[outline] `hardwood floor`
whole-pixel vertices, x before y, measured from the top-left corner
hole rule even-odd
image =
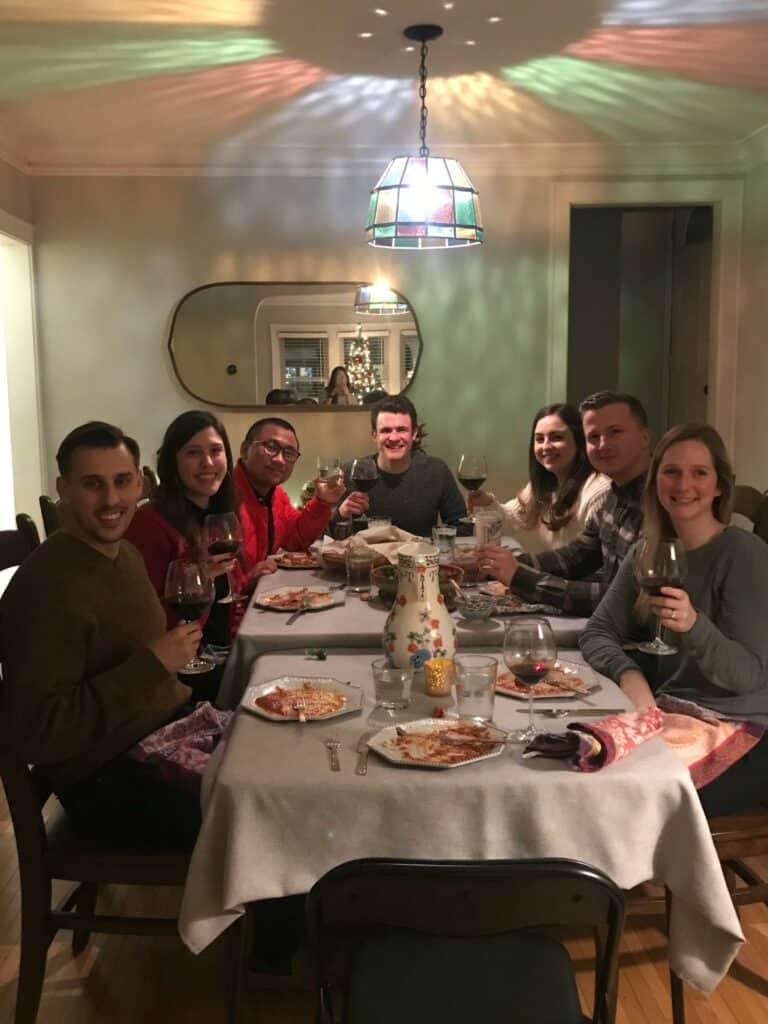
[[[60,932],[51,947],[38,1024],[166,1024],[222,1024],[226,1021],[231,947],[227,936],[196,958],[177,939],[94,935],[90,947],[78,958],[71,957],[70,933]],[[768,1018],[768,907],[757,905],[745,908],[742,915],[747,941],[729,976],[708,999],[688,990],[686,994],[687,1024],[763,1024]],[[660,918],[629,917],[622,947],[618,1024],[662,1024],[671,1020],[667,975],[666,947]],[[13,1016],[18,965],[19,901],[15,845],[4,799],[0,792],[0,1024],[10,1024]],[[294,978],[250,977],[242,1024],[298,1024],[313,1021],[313,997],[307,953],[300,951]],[[173,913],[181,895],[163,890],[138,890],[112,887],[100,902],[99,909],[164,914]],[[592,979],[590,941],[585,938],[567,942],[577,965],[579,987],[585,1007],[590,1003]],[[755,867],[768,872],[768,862],[755,861]]]

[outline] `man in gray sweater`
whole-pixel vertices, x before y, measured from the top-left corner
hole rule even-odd
[[[342,465],[348,494],[337,506],[331,520],[331,531],[337,522],[366,514],[372,517],[389,517],[394,525],[418,536],[429,537],[439,518],[444,523],[457,526],[460,532],[471,532],[471,523],[465,530],[459,521],[466,513],[466,507],[453,475],[445,462],[419,450],[419,427],[417,413],[412,403],[403,396],[391,396],[377,403],[371,410],[372,433],[378,452],[370,457],[376,462],[377,475],[367,494],[356,488],[351,475],[353,460]]]

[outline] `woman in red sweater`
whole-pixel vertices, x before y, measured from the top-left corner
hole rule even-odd
[[[171,561],[186,557],[205,564],[210,575],[215,578],[217,600],[227,593],[226,572],[231,571],[233,584],[238,589],[244,582],[242,566],[229,555],[210,556],[201,549],[201,535],[206,515],[217,513],[236,513],[238,504],[232,478],[233,462],[226,430],[219,420],[209,412],[197,410],[182,413],[167,428],[157,459],[157,469],[160,482],[155,499],[138,508],[126,536],[141,552],[153,585],[162,601],[167,570]],[[239,620],[236,604],[214,603],[203,627],[203,643],[228,647]],[[218,686],[218,672],[201,676],[193,684],[189,676],[184,681],[194,686],[197,696],[209,696],[213,686]],[[274,561],[268,559],[253,567],[249,575],[252,579],[275,569]],[[167,609],[169,627],[177,622],[175,615]]]

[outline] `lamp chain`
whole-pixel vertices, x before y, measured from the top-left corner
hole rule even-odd
[[[427,45],[425,41],[422,41],[421,48],[421,57],[419,73],[420,77],[420,83],[419,94],[421,101],[419,134],[421,143],[419,150],[419,156],[425,158],[429,156],[429,149],[426,143],[427,120],[428,114],[426,103],[426,95],[427,89],[426,85],[427,75],[426,61],[427,51]]]

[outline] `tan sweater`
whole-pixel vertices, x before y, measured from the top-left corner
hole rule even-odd
[[[3,731],[28,763],[50,766],[48,774],[56,791],[82,779],[161,725],[188,699],[191,691],[167,671],[147,646],[165,632],[165,615],[137,550],[124,540],[114,562],[69,534],[59,531],[33,552],[14,575],[0,603],[0,641],[4,679],[0,710]]]

